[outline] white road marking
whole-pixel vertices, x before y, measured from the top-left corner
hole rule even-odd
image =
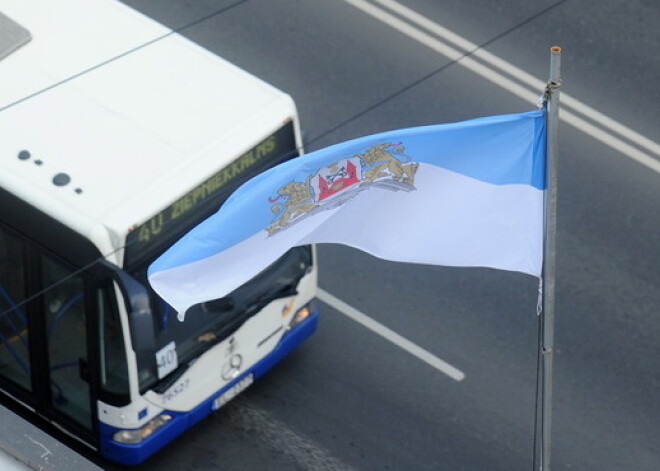
[[[534,90],[541,91],[546,83],[523,70],[483,49],[476,44],[443,27],[394,0],[373,0],[415,23],[430,32],[454,44],[465,52],[470,52],[474,56],[505,73]],[[655,154],[660,156],[660,145],[622,124],[595,110],[579,100],[562,92],[561,98],[562,106],[572,108],[577,112],[589,117],[602,126],[624,137]]]
[[[365,0],[343,0],[347,3],[361,10],[369,15],[448,58],[524,100],[536,105],[538,98],[545,86],[545,82],[531,75],[483,49],[479,49],[477,45],[399,3],[394,0],[373,0],[397,14],[395,15]],[[660,144],[642,135],[601,113],[569,95],[561,93],[562,109],[559,118],[577,129],[654,171],[660,173],[660,161],[634,146],[640,147],[660,157]],[[400,19],[400,16],[425,29],[429,33],[423,31]],[[599,126],[628,140],[628,143],[598,127]],[[455,46],[454,48],[431,35],[439,37]],[[590,124],[585,117],[598,125]],[[468,57],[464,54],[468,52],[472,53]],[[487,64],[477,61],[475,57]]]
[[[465,373],[434,355],[426,350],[383,325],[322,289],[318,287],[317,294],[318,299],[377,334],[401,348],[456,381],[462,381],[465,377]]]

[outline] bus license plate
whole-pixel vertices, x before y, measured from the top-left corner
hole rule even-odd
[[[226,391],[219,396],[213,401],[212,410],[216,410],[223,406],[238,395],[253,383],[254,379],[252,374],[249,375],[240,380]]]

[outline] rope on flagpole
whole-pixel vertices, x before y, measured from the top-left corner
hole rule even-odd
[[[559,89],[561,86],[561,78],[558,77],[554,82],[551,78],[545,88],[543,94],[539,98],[538,107],[539,109],[546,108],[549,100],[553,91]]]
[[[539,280],[538,290],[537,305],[537,316],[541,315],[543,311],[543,277],[540,277]]]

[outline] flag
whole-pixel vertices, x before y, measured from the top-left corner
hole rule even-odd
[[[193,229],[170,248],[149,267],[148,278],[154,290],[182,316],[191,305],[225,296],[252,278],[294,246],[316,243],[339,243],[354,247],[386,260],[450,266],[479,266],[521,272],[540,277],[542,264],[544,187],[545,183],[545,110],[475,119],[463,122],[402,129],[364,137],[334,145],[293,159],[261,173],[238,188],[216,213]]]

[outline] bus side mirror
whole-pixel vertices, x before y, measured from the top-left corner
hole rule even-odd
[[[134,351],[145,351],[154,352],[156,345],[154,320],[152,314],[149,295],[147,289],[124,271],[120,270],[118,275],[123,285],[124,293],[127,303],[130,309],[129,314],[129,321]]]
[[[147,351],[151,352],[155,351],[156,344],[153,319],[150,307],[145,309],[132,310],[129,316],[133,348],[137,351]]]
[[[114,277],[118,282],[124,296],[129,314],[129,322],[133,347],[136,352],[144,351],[153,352],[156,346],[155,331],[154,320],[152,314],[148,290],[144,286],[123,270],[103,260],[101,264],[112,270]]]

